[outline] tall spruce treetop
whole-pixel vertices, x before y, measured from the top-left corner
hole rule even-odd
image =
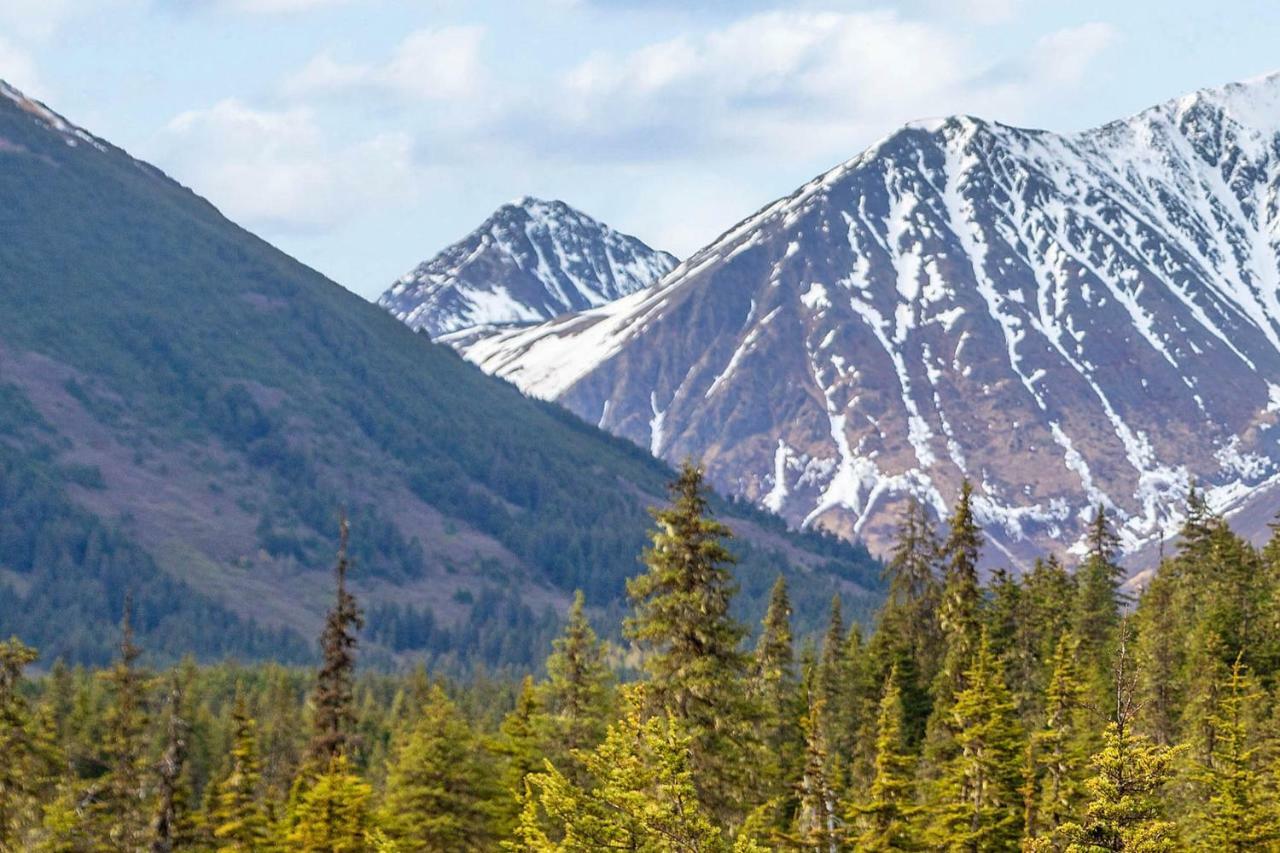
[[[962,482],[960,494],[949,522],[949,533],[943,549],[945,572],[943,596],[939,612],[939,620],[945,643],[946,651],[942,672],[953,691],[961,688],[964,674],[976,649],[981,629],[980,611],[981,597],[978,576],[978,563],[981,551],[982,533],[973,515],[973,489],[967,478]]]
[[[899,524],[894,547],[884,571],[889,587],[888,601],[892,606],[905,607],[918,602],[932,601],[937,595],[937,569],[940,547],[926,508],[913,496],[908,502]]]
[[[965,680],[966,688],[956,695],[951,713],[958,751],[944,770],[938,789],[938,801],[930,828],[931,841],[935,849],[954,851],[1014,850],[1023,830],[1022,762],[1025,749],[1023,735],[1013,698],[1008,691],[1001,662],[994,656],[985,633],[980,638]]]
[[[706,786],[703,796],[720,819],[733,814],[745,804],[736,800],[754,759],[748,747],[754,733],[749,721],[754,715],[745,689],[749,658],[739,647],[747,631],[729,613],[736,586],[729,568],[735,561],[723,542],[732,535],[726,526],[709,516],[702,469],[686,461],[671,489],[673,505],[653,512],[657,524],[643,558],[649,571],[627,581],[627,589],[635,610],[625,625],[626,635],[643,648],[652,702],[681,724],[692,736],[692,759],[698,777]]]
[[[1120,541],[1113,530],[1103,507],[1099,505],[1087,533],[1087,551],[1085,559],[1077,572],[1077,596],[1075,634],[1086,651],[1106,645],[1111,639],[1120,617],[1120,586],[1123,579],[1123,570],[1115,560]]]
[[[313,734],[308,749],[309,757],[327,767],[331,760],[349,751],[354,744],[355,714],[353,686],[357,640],[356,633],[363,625],[363,617],[354,597],[346,588],[346,577],[349,566],[348,555],[348,520],[343,514],[339,524],[340,540],[335,570],[336,598],[333,608],[329,611],[321,638],[322,663],[313,695]]]
[[[665,709],[681,720],[696,720],[715,709],[720,688],[727,679],[741,678],[748,664],[740,645],[747,631],[730,615],[730,604],[738,588],[729,568],[735,561],[723,542],[732,535],[726,526],[709,516],[702,469],[686,461],[671,489],[674,504],[667,508],[653,511],[657,528],[650,534],[652,543],[643,556],[649,571],[627,581],[627,589],[634,606],[634,615],[626,621],[626,634],[649,652],[644,664],[652,682],[650,691]]]
[[[773,587],[752,662],[751,689],[761,713],[760,733],[765,750],[759,773],[759,785],[771,800],[784,791],[800,762],[800,747],[802,740],[799,724],[802,704],[795,668],[792,628],[790,623],[791,607],[785,578],[779,575]]]
[[[213,834],[221,843],[220,849],[232,853],[261,850],[268,840],[268,820],[260,799],[261,767],[258,749],[256,722],[250,713],[242,688],[238,684],[231,714],[231,735],[230,764],[224,777],[218,787],[213,815]]]
[[[918,849],[913,823],[920,809],[914,802],[913,759],[907,750],[902,731],[904,712],[897,668],[892,666],[886,679],[877,717],[873,776],[865,800],[853,799],[845,813],[855,831],[855,849],[862,851],[894,851]]]
[[[578,590],[562,635],[553,642],[553,651],[546,661],[548,679],[542,690],[542,701],[554,729],[553,734],[560,749],[567,751],[592,747],[603,738],[609,713],[612,675],[605,661],[605,651],[585,615],[584,595]]]
[[[1212,721],[1219,732],[1212,764],[1202,769],[1201,779],[1208,789],[1207,803],[1194,817],[1199,843],[1205,849],[1221,851],[1273,850],[1280,841],[1280,812],[1274,791],[1260,768],[1264,761],[1255,730],[1257,706],[1264,697],[1242,661],[1242,655],[1237,658],[1222,690],[1223,696]]]
[[[132,606],[131,598],[126,597],[122,622],[122,637],[116,662],[103,676],[112,697],[105,717],[104,756],[108,770],[107,781],[93,807],[93,823],[100,838],[119,849],[138,849],[144,844],[148,823],[144,810],[146,759],[145,739],[148,726],[147,702],[150,676],[138,666],[142,651],[135,643],[130,613]]]
[[[794,657],[792,629],[790,622],[792,610],[785,576],[779,575],[772,588],[769,604],[762,622],[761,632],[756,646],[753,665],[756,688],[765,697],[776,695],[780,685],[794,679]]]

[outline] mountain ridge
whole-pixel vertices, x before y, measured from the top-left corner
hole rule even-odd
[[[979,509],[1009,559],[1024,566],[1039,553],[1075,545],[1091,503],[1115,509],[1129,551],[1177,526],[1181,501],[1193,480],[1204,482],[1214,503],[1225,509],[1276,478],[1277,444],[1268,434],[1280,403],[1280,309],[1275,245],[1280,76],[1268,75],[1250,83],[1200,90],[1089,131],[1062,135],[960,116],[908,124],[732,227],[649,290],[598,309],[465,344],[466,357],[537,396],[553,400],[669,459],[704,455],[718,487],[780,511],[795,525],[822,524],[845,535],[887,542],[892,505],[913,494],[942,514],[962,475],[978,479]],[[1133,388],[1120,381],[1115,369],[1131,371]]]

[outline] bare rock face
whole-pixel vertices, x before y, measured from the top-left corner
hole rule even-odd
[[[534,395],[559,401],[580,415],[673,461],[689,455],[705,458],[716,486],[779,512],[795,525],[814,525],[883,545],[903,498],[915,494],[942,514],[966,475],[976,484],[979,517],[995,537],[999,558],[1023,566],[1040,553],[1074,546],[1092,505],[1113,508],[1127,551],[1175,531],[1190,483],[1203,485],[1214,508],[1231,512],[1265,499],[1280,471],[1280,107],[1280,76],[1199,92],[1091,131],[1069,136],[1019,129],[965,117],[913,124],[750,217],[673,270],[657,286],[566,318],[466,342],[465,356]]]
[[[676,265],[674,256],[652,249],[638,239],[616,231],[560,201],[544,201],[528,197],[502,207],[473,232],[398,280],[379,300],[379,304],[413,328],[424,330],[433,338],[456,332],[467,336],[470,329],[545,321],[568,312],[598,306],[650,285]]]

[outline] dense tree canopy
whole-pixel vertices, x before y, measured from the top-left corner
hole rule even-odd
[[[983,538],[966,488],[941,545],[923,508],[908,506],[888,572],[889,600],[868,629],[848,622],[837,598],[822,636],[796,637],[787,582],[778,580],[755,638],[733,617],[734,577],[726,527],[711,515],[697,467],[687,466],[674,486],[671,506],[658,510],[644,569],[629,586],[634,607],[623,645],[600,640],[579,595],[558,637],[548,643],[542,679],[475,676],[461,684],[418,669],[396,675],[358,669],[360,610],[345,581],[346,550],[339,549],[336,599],[322,639],[324,663],[316,674],[276,666],[180,665],[158,678],[146,670],[127,614],[114,664],[99,672],[56,665],[33,679],[37,652],[15,639],[0,645],[0,848],[46,850],[562,851],[987,850],[1063,851],[1268,850],[1280,847],[1280,678],[1280,537],[1256,550],[1195,499],[1179,543],[1132,602],[1123,591],[1109,517],[1099,509],[1076,570],[1048,558],[1022,577],[997,570],[984,583],[976,569]]]

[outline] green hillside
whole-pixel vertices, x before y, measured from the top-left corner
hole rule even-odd
[[[671,471],[631,444],[610,437],[553,406],[530,400],[225,219],[212,206],[151,167],[66,125],[28,100],[0,98],[0,635],[17,634],[53,657],[99,662],[109,654],[106,631],[131,593],[146,646],[162,654],[294,659],[309,656],[328,595],[336,518],[341,508],[351,516],[356,589],[369,608],[374,660],[422,652],[440,663],[530,664],[538,659],[573,589],[582,588],[606,627],[620,614],[624,577],[634,573],[649,522],[646,507],[661,501]],[[726,504],[719,508],[737,532],[744,615],[758,615],[776,572],[792,574],[800,626],[815,626],[836,590],[853,612],[865,615],[878,600],[878,566],[864,550],[818,536],[789,534],[770,516]]]

